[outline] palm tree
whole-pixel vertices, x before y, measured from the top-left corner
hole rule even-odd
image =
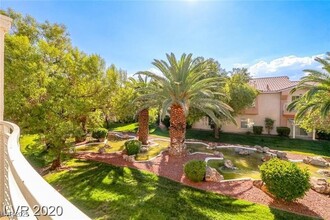
[[[303,71],[309,74],[304,76],[295,88],[291,90],[291,94],[298,90],[307,90],[307,92],[301,97],[292,102],[288,107],[288,110],[292,111],[292,110],[296,109],[297,111],[295,118],[298,121],[302,119],[305,115],[317,111],[321,112],[321,117],[324,119],[330,116],[330,53],[329,51],[324,59],[319,57],[315,59],[318,62],[323,66],[322,68],[324,71],[311,70],[309,69]]]
[[[224,83],[220,75],[210,74],[212,69],[209,60],[201,60],[200,58],[192,59],[192,54],[183,54],[178,61],[173,53],[171,54],[166,54],[168,62],[161,60],[154,60],[153,65],[161,72],[163,76],[157,74],[149,71],[138,72],[137,74],[150,77],[153,81],[154,86],[149,87],[144,90],[145,93],[139,98],[145,100],[145,106],[150,106],[160,102],[162,107],[162,118],[164,118],[169,110],[170,116],[170,138],[171,142],[169,150],[169,155],[176,155],[180,156],[185,154],[185,149],[186,117],[190,108],[195,108],[205,113],[214,121],[218,124],[221,122],[218,119],[217,115],[223,115],[228,118],[232,118],[230,111],[233,109],[229,106],[215,97],[222,94],[218,92],[220,87]]]
[[[132,83],[133,87],[139,91],[138,94],[138,98],[134,100],[134,102],[138,107],[138,122],[139,126],[137,134],[138,136],[138,140],[142,142],[143,145],[147,145],[148,143],[149,129],[149,106],[147,106],[143,103],[147,100],[140,99],[140,96],[142,96],[143,92],[146,88],[147,87],[151,85],[148,81],[148,77],[142,78],[141,75],[138,75],[138,79],[133,78],[129,78],[130,82]]]

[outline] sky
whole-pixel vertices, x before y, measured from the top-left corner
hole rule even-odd
[[[34,17],[40,22],[47,20],[54,23],[61,23],[66,26],[72,40],[73,45],[89,54],[98,54],[105,59],[107,65],[114,64],[132,74],[138,71],[154,69],[151,63],[154,59],[166,59],[165,53],[174,52],[178,58],[183,53],[193,53],[194,57],[201,56],[218,60],[222,67],[229,70],[235,67],[247,67],[253,77],[262,77],[287,75],[293,80],[297,80],[304,75],[303,69],[317,69],[321,66],[314,61],[315,57],[321,57],[330,50],[330,1],[200,1],[196,0],[184,1],[140,1],[72,0],[68,1],[64,0],[0,0],[0,9],[11,8],[23,14],[28,14]]]

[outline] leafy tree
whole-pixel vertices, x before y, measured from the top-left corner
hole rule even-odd
[[[183,54],[180,59],[176,59],[175,55],[172,53],[170,54],[166,54],[168,62],[161,60],[155,60],[152,64],[162,72],[163,77],[149,71],[139,72],[138,74],[144,75],[149,77],[154,81],[157,86],[152,87],[145,89],[145,94],[141,96],[140,100],[146,100],[146,105],[153,105],[155,100],[162,100],[162,118],[164,118],[167,113],[168,109],[170,109],[170,133],[171,145],[169,151],[170,155],[182,155],[186,152],[184,146],[186,127],[186,117],[188,114],[190,108],[195,108],[206,113],[209,116],[217,123],[219,123],[216,114],[224,115],[225,117],[232,118],[230,113],[231,107],[218,99],[214,99],[215,95],[222,95],[215,90],[224,84],[223,78],[219,76],[206,77],[212,70],[209,60],[202,61],[198,61],[198,58],[192,60],[192,54],[187,55]]]
[[[270,118],[265,118],[265,127],[267,130],[268,134],[270,134],[270,133],[273,128],[275,120],[274,120]]]
[[[301,97],[292,102],[288,107],[288,110],[292,111],[296,108],[297,112],[295,116],[295,120],[299,123],[305,116],[313,113],[314,112],[319,111],[321,119],[327,119],[330,114],[330,95],[329,97],[330,89],[330,52],[328,52],[326,58],[319,58],[314,59],[321,64],[323,71],[312,70],[308,69],[303,71],[309,75],[304,76],[295,88],[291,90],[291,94],[292,93],[298,90],[307,90],[307,92]]]
[[[77,49],[72,47],[68,33],[65,27],[59,24],[39,23],[29,16],[24,17],[10,9],[7,14],[14,19],[12,34],[6,38],[5,75],[5,118],[19,124],[23,131],[42,134],[42,140],[47,146],[47,151],[55,158],[51,167],[53,169],[60,165],[62,153],[67,151],[71,144],[67,142],[68,137],[74,136],[86,129],[86,123],[94,124],[95,115],[92,116],[99,104],[97,97],[103,90],[104,62],[98,55],[87,55]]]

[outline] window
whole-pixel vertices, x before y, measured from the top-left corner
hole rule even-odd
[[[254,124],[253,120],[248,118],[249,119],[244,118],[241,118],[241,128],[251,128]]]
[[[241,121],[241,128],[248,128],[248,119],[246,119],[242,118]]]
[[[300,98],[302,96],[300,95],[296,96],[292,96],[292,101],[294,101]]]
[[[303,136],[307,136],[308,134],[305,129],[301,128],[299,128],[299,135]]]

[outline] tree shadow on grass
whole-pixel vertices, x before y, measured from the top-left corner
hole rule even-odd
[[[318,219],[322,219],[322,217],[308,207],[298,202],[287,202],[274,199],[269,205],[271,211],[275,218],[276,219],[289,219],[296,220]],[[299,214],[300,216],[295,215],[292,213],[290,213],[283,209],[284,207],[289,208],[293,212]]]

